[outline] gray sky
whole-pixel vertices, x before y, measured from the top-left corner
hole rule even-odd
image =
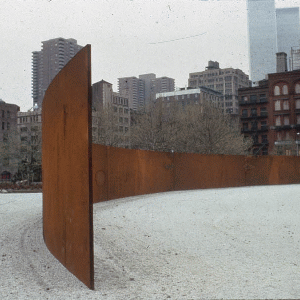
[[[59,37],[76,39],[81,46],[92,44],[92,83],[96,82],[102,79],[113,83],[113,89],[117,92],[117,77],[136,76],[147,73],[155,73],[158,77],[165,76],[175,78],[176,86],[183,87],[187,84],[189,72],[203,71],[209,60],[218,60],[221,68],[229,67],[238,68],[249,74],[247,42],[247,27],[246,0],[105,0],[0,0],[1,7],[0,14],[1,33],[0,56],[0,96],[5,102],[18,104],[23,112],[32,107],[31,88],[31,52],[41,50],[41,41]],[[300,6],[300,0],[276,0],[276,7],[287,7]]]

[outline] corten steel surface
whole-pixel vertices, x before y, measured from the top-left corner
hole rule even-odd
[[[159,192],[170,191],[174,189],[173,175],[174,169],[172,163],[172,159],[173,155],[169,153],[148,151],[134,150],[125,149],[93,144],[93,186],[94,202],[102,201],[124,197]]]
[[[42,146],[43,156],[43,229],[45,243],[52,254],[73,274],[90,288],[94,289],[93,227],[91,152],[91,53],[90,45],[87,45],[68,63],[54,79],[46,92],[43,102],[42,116],[43,120],[43,127],[42,132],[43,142]]]
[[[136,150],[131,150],[97,145],[93,145],[93,171],[94,193],[94,202],[102,201],[124,197],[151,193],[175,190],[183,190],[207,188],[217,188],[275,184],[283,184],[300,183],[300,157],[270,156],[255,157],[226,155],[208,155],[181,153],[171,153]]]

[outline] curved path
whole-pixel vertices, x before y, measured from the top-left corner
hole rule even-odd
[[[42,236],[42,194],[0,194],[0,299],[201,299],[222,298],[231,299],[252,298],[300,298],[300,185],[288,185],[286,186],[267,186],[174,192],[134,197],[94,204],[95,268],[95,291],[90,291],[61,265],[49,252],[44,244]]]

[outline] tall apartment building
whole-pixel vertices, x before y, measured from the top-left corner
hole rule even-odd
[[[156,99],[156,94],[164,92],[170,92],[174,91],[175,87],[175,81],[173,78],[165,77],[156,78],[156,74],[152,73],[147,74],[139,75],[139,78],[133,77],[119,78],[119,94],[129,99],[130,108],[134,110],[138,110],[143,108],[148,105]]]
[[[17,114],[20,109],[20,107],[14,104],[7,103],[0,99],[0,181],[12,179],[12,176],[17,172],[18,166],[18,157],[17,148],[19,140],[17,129]]]
[[[102,80],[92,85],[92,138],[94,143],[102,144],[121,147],[130,147],[130,117],[129,100],[126,98],[121,96],[117,93],[113,92],[112,84],[103,80]]]
[[[259,86],[250,88],[239,89],[241,130],[244,135],[252,138],[254,143],[253,154],[267,154],[300,155],[300,138],[298,133],[300,133],[300,70],[294,71],[268,74],[268,80],[261,82]]]
[[[34,51],[32,54],[32,87],[33,107],[41,108],[44,95],[50,83],[63,67],[67,64],[69,60],[75,56],[78,51],[83,47],[78,45],[76,40],[71,38],[70,39],[58,38],[42,41],[42,51]]]
[[[135,111],[140,109],[144,107],[145,105],[145,81],[136,77],[125,77],[123,78],[119,78],[118,81],[118,89],[120,96],[127,98],[129,102],[129,108],[135,110]]]
[[[288,60],[290,60],[291,48],[299,44],[300,35],[299,12],[299,8],[285,8],[275,9],[275,0],[247,0],[248,22],[249,59],[250,65],[250,77],[253,83],[256,83],[261,80],[265,79],[267,74],[276,72],[276,52],[285,52],[288,56]]]
[[[228,113],[235,114],[239,114],[238,97],[238,89],[244,87],[248,87],[251,85],[251,81],[249,80],[249,76],[245,74],[242,70],[230,68],[220,69],[218,62],[209,61],[205,71],[191,73],[189,74],[188,85],[190,87],[196,88],[200,86],[204,86],[214,90],[221,93],[225,96],[225,100],[223,109]]]

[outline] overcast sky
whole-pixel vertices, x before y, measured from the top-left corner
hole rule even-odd
[[[238,68],[249,74],[247,43],[247,27],[246,0],[105,0],[0,0],[1,7],[0,12],[1,35],[0,52],[0,98],[6,102],[18,104],[22,111],[32,108],[31,85],[31,59],[32,51],[41,51],[41,41],[59,37],[76,39],[81,46],[92,44],[92,83],[103,79],[113,84],[113,89],[117,92],[117,81],[118,77],[133,76],[148,73],[155,73],[158,77],[167,76],[174,78],[177,87],[183,87],[187,85],[189,73],[204,70],[209,59],[219,61],[221,68],[229,67]],[[300,6],[300,0],[276,0],[276,7],[287,7]]]

